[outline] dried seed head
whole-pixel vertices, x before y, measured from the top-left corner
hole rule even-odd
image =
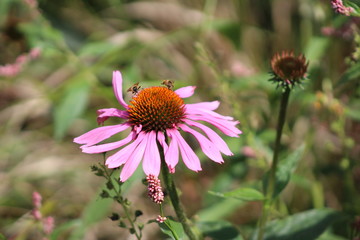
[[[301,83],[306,77],[308,64],[305,57],[301,54],[296,57],[292,51],[282,51],[281,53],[277,53],[272,57],[271,61],[272,73],[273,77],[269,80],[276,83],[280,86],[284,88],[291,88],[297,84],[301,84]]]

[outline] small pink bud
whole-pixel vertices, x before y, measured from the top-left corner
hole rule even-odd
[[[29,55],[31,59],[35,59],[39,57],[41,53],[41,49],[37,47],[33,48],[32,48],[29,54]]]
[[[248,146],[244,146],[242,149],[242,153],[247,157],[251,158],[255,158],[256,156],[256,152],[252,147]]]
[[[167,220],[167,217],[164,216],[163,218],[161,215],[158,215],[158,217],[156,219],[157,222],[162,223]]]
[[[36,209],[39,209],[41,206],[42,196],[37,192],[33,192],[32,196],[33,204]]]
[[[337,13],[342,14],[347,16],[351,16],[349,15],[355,10],[351,7],[348,7],[344,6],[342,0],[332,0],[331,3],[332,7],[335,11]]]
[[[41,211],[40,213],[39,209],[36,209],[36,208],[32,210],[31,213],[35,220],[41,220],[42,216]]]
[[[51,234],[54,228],[54,222],[55,222],[53,217],[49,216],[50,217],[46,217],[43,221],[43,228],[44,232],[48,235]]]

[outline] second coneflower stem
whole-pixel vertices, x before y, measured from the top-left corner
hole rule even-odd
[[[273,201],[276,185],[276,173],[278,166],[278,155],[279,155],[281,139],[283,127],[285,123],[287,107],[290,93],[291,89],[286,87],[282,94],[279,112],[275,143],[274,147],[273,158],[269,174],[268,182],[265,188],[266,194],[266,198],[263,206],[262,215],[259,224],[258,234],[257,240],[262,240],[264,236],[265,227]]]
[[[173,207],[178,219],[182,225],[183,228],[186,234],[189,238],[191,240],[196,240],[200,239],[199,234],[196,234],[194,230],[191,225],[192,225],[191,221],[187,218],[183,207],[180,201],[180,199],[174,181],[165,161],[165,157],[163,147],[159,144],[158,144],[161,160],[161,170],[163,178],[163,181],[165,185],[167,192],[168,193]]]

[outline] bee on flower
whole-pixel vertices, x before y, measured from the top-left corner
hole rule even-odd
[[[112,108],[101,109],[97,111],[97,121],[101,126],[109,117],[116,117],[124,120],[124,122],[116,125],[98,127],[74,139],[75,143],[82,144],[81,148],[83,152],[91,154],[106,152],[121,148],[117,152],[108,157],[105,163],[108,168],[117,168],[123,165],[120,176],[120,181],[125,181],[131,176],[142,160],[143,170],[147,176],[151,175],[158,176],[160,172],[161,161],[159,147],[164,150],[165,162],[170,172],[174,173],[180,155],[186,167],[196,172],[202,170],[199,159],[182,135],[185,131],[196,138],[202,150],[210,159],[218,163],[223,163],[222,153],[226,155],[233,155],[225,142],[217,133],[202,122],[212,125],[228,136],[237,137],[242,133],[236,126],[239,122],[228,116],[223,116],[213,111],[219,107],[219,101],[185,104],[183,99],[193,95],[195,87],[191,86],[180,88],[174,91],[167,86],[156,86],[140,89],[132,98],[128,105],[123,98],[122,76],[120,71],[113,71],[113,83],[114,93],[123,110]],[[118,141],[109,143],[100,143],[104,140],[128,129],[132,130],[128,136]]]

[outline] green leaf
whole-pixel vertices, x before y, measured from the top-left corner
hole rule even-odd
[[[241,240],[243,239],[236,228],[230,223],[226,221],[220,220],[221,221],[201,222],[197,225],[203,233],[205,237],[209,237],[214,240]]]
[[[75,229],[72,233],[69,239],[72,240],[79,239],[83,239],[84,236],[88,228],[89,228],[94,224],[105,218],[108,215],[110,207],[111,207],[112,199],[105,199],[95,198],[85,207],[84,211],[80,220],[80,226]]]
[[[354,81],[358,81],[360,76],[360,63],[356,63],[347,70],[343,75],[338,82],[335,87],[338,87],[349,82]]]
[[[347,238],[341,237],[333,234],[328,231],[324,232],[321,236],[316,239],[317,240],[347,240]]]
[[[328,47],[330,42],[329,38],[321,37],[312,37],[309,42],[307,46],[306,45],[305,55],[310,64],[314,62],[318,62],[324,54],[326,51],[327,47]]]
[[[228,192],[224,193],[214,192],[209,191],[209,193],[220,197],[231,198],[233,198],[245,201],[254,201],[263,200],[264,198],[263,194],[257,190],[252,188],[238,188],[238,189]]]
[[[173,239],[183,239],[185,235],[183,228],[181,224],[181,223],[174,221],[171,217],[167,217],[167,220],[163,223],[158,223],[159,226],[162,232],[167,235]]]
[[[353,119],[354,120],[360,121],[360,110],[356,109],[352,109],[348,108],[348,110],[347,108],[345,112],[346,116],[347,116]]]
[[[224,193],[224,196],[238,199],[245,201],[254,201],[263,200],[264,198],[263,194],[257,190],[252,188],[240,188],[233,191],[228,192]]]
[[[225,218],[233,214],[235,210],[245,205],[245,201],[241,201],[231,198],[227,198],[225,199],[220,199],[220,201],[218,201],[218,203],[211,205],[208,207],[198,212],[197,214],[199,217],[199,219],[209,221]]]
[[[278,168],[276,174],[276,183],[275,190],[273,196],[273,198],[277,197],[283,190],[287,185],[291,177],[291,175],[295,170],[303,154],[305,149],[305,145],[302,145],[285,159],[280,162],[279,163]],[[269,171],[264,177],[264,186],[267,186],[269,175]]]
[[[80,220],[77,219],[75,220],[68,221],[56,227],[50,236],[50,240],[54,240],[61,239],[65,236],[67,236],[69,232],[73,229],[76,229],[80,227]]]
[[[87,103],[90,89],[90,82],[82,79],[81,80],[72,82],[65,91],[64,96],[61,98],[63,99],[58,106],[55,107],[54,116],[54,120],[55,130],[54,134],[56,139],[60,140],[64,137],[69,127],[77,117],[81,115],[85,108]]]
[[[273,221],[268,224],[265,229],[264,240],[305,240],[313,240],[320,236],[338,217],[340,214],[334,210],[324,208],[326,209],[315,209],[300,213],[287,217],[283,219]],[[255,232],[250,240],[256,240],[258,232]]]

